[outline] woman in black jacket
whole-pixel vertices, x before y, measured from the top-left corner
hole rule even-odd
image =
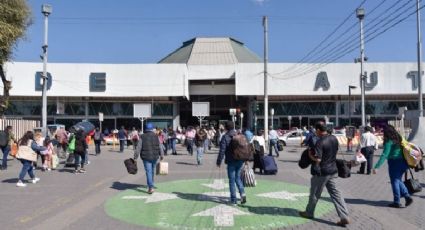
[[[88,147],[84,133],[84,131],[83,130],[79,130],[75,135],[75,148],[74,152],[75,160],[75,169],[74,173],[84,173],[86,172],[84,168],[86,156],[86,150]],[[81,167],[79,170],[79,166],[81,165]],[[81,157],[81,161],[80,159]]]

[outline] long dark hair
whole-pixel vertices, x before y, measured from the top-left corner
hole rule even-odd
[[[31,140],[32,140],[34,139],[34,135],[32,131],[27,131],[22,138],[18,141],[19,145],[28,145],[28,141]]]
[[[388,142],[390,139],[395,144],[401,145],[402,138],[401,136],[392,125],[388,125],[388,126],[384,128],[384,143]]]

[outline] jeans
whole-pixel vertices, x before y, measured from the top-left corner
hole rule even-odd
[[[198,165],[201,165],[202,163],[202,159],[204,152],[204,148],[202,147],[197,147],[197,161]]]
[[[311,179],[311,183],[310,194],[308,204],[306,208],[307,215],[314,218],[314,213],[316,205],[321,196],[324,187],[326,186],[327,190],[336,209],[338,216],[342,219],[348,219],[348,215],[349,215],[344,198],[343,198],[341,193],[336,187],[335,179],[337,178],[337,174],[332,175],[322,176],[313,175]]]
[[[7,169],[7,160],[10,150],[10,146],[8,145],[9,146],[1,147],[2,153],[3,151],[2,165],[1,165],[3,169]]]
[[[206,153],[209,148],[209,139],[208,138],[204,140],[204,153]]]
[[[278,140],[276,139],[271,139],[270,142],[269,151],[269,155],[272,155],[272,150],[273,146],[275,150],[277,156],[279,156],[279,153],[277,145],[278,144]]]
[[[168,149],[171,149],[172,150],[172,154],[175,154],[176,152],[176,139],[174,138],[169,138],[168,141]]]
[[[193,156],[193,140],[191,139],[187,139],[187,150],[191,156],[192,154]]]
[[[149,189],[155,188],[154,187],[154,178],[156,163],[157,165],[157,160],[143,160],[143,162],[145,170],[147,181],[147,185]]]
[[[126,140],[119,140],[120,146],[120,152],[123,152],[124,150],[124,148]]]
[[[394,199],[394,203],[400,204],[400,197],[409,198],[410,196],[407,189],[402,180],[403,173],[408,169],[408,165],[407,164],[403,158],[399,158],[401,159],[388,159],[388,166],[390,180]]]
[[[94,141],[95,145],[95,151],[96,155],[100,154],[101,152],[100,146],[101,142],[100,140],[96,140]]]
[[[19,180],[22,181],[23,181],[27,171],[31,179],[34,179],[35,177],[33,170],[32,162],[28,160],[22,159],[20,159],[21,162],[23,166],[22,167],[21,171],[19,175]]]
[[[240,177],[240,173],[244,162],[245,161],[239,160],[235,161],[229,162],[227,164],[227,171],[229,180],[230,198],[231,203],[235,203],[237,202],[236,193],[235,182],[240,194],[242,196],[246,195],[245,194],[244,187],[242,181]]]
[[[367,162],[366,162],[361,163],[360,170],[359,168],[360,173],[364,173],[365,172],[365,168],[366,164],[367,163],[367,174],[371,174],[371,171],[373,164],[374,146],[368,146],[370,147],[365,147],[361,149],[361,152],[365,157],[367,161]]]
[[[75,170],[78,170],[78,168],[81,164],[81,168],[84,168],[84,165],[86,161],[86,153],[79,155],[81,154],[75,154],[74,152],[75,162],[74,160],[75,164],[75,167],[74,165]],[[81,157],[81,161],[80,159]]]

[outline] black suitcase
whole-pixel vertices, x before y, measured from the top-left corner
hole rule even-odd
[[[137,163],[133,158],[129,158],[129,159],[124,160],[124,164],[126,168],[128,173],[131,174],[137,174],[138,169],[137,167]]]
[[[276,174],[278,170],[277,165],[273,156],[264,156],[263,158],[264,170],[264,174]]]
[[[69,155],[65,162],[65,167],[74,167],[75,165],[75,155],[73,153],[69,153]]]
[[[95,129],[95,127],[91,122],[87,121],[81,121],[83,122],[79,122],[71,127],[71,132],[74,133],[75,133],[80,130],[83,130],[83,134],[86,135],[87,135]]]

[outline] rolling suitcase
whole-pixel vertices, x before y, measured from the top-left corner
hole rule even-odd
[[[276,174],[278,170],[277,165],[273,156],[264,156],[263,158],[264,174]]]

